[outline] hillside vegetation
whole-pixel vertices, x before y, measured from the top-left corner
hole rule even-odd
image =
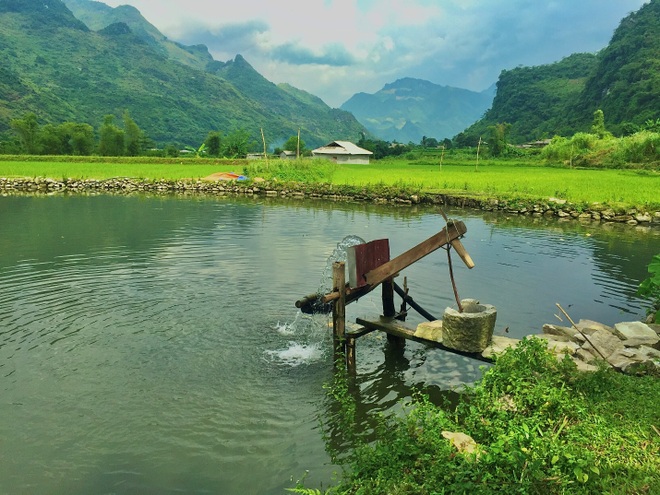
[[[263,78],[240,55],[228,63],[213,61],[205,47],[186,47],[170,42],[132,8],[124,7],[113,9],[101,7],[93,14],[79,14],[98,30],[94,31],[79,19],[59,0],[30,1],[4,0],[0,4],[0,57],[3,61],[0,71],[0,141],[12,139],[9,122],[34,112],[40,124],[58,124],[68,121],[85,123],[97,128],[108,113],[120,118],[126,110],[150,139],[160,146],[171,143],[199,146],[210,131],[230,132],[242,128],[256,141],[261,141],[260,128],[271,146],[276,146],[300,130],[310,147],[336,139],[356,139],[364,129],[349,113],[330,108],[319,99],[309,97],[302,91],[279,87]],[[70,4],[85,5],[82,0]]]
[[[492,107],[483,118],[455,137],[459,143],[476,145],[480,136],[485,136],[490,126],[505,123],[510,124],[509,135],[511,142],[517,143],[589,131],[594,112],[599,109],[603,110],[610,131],[617,135],[625,135],[637,132],[647,121],[660,119],[660,0],[653,0],[623,19],[607,47],[597,54],[575,54],[553,64],[534,67],[522,67],[502,72],[497,84],[497,92]]]

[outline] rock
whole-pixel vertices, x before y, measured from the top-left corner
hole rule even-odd
[[[653,346],[660,341],[660,338],[656,332],[643,322],[623,322],[615,324],[615,335],[621,339],[625,346],[632,347],[643,345]]]
[[[450,348],[465,352],[481,353],[490,343],[495,325],[497,312],[494,306],[480,303],[474,300],[466,299],[461,302],[465,310],[461,313],[452,308],[446,308],[443,319],[443,344]]]
[[[588,335],[592,334],[596,331],[601,329],[606,330],[610,332],[614,332],[614,329],[611,327],[595,321],[583,319],[580,319],[576,326],[580,331]]]
[[[582,348],[587,350],[598,356],[599,359],[605,358],[607,360],[611,355],[620,350],[624,350],[624,346],[620,339],[614,334],[606,330],[599,330],[588,337],[589,341],[585,342]]]
[[[575,360],[576,366],[578,370],[579,371],[588,372],[592,372],[597,370],[598,368],[597,366],[590,364],[587,363],[581,360]]]
[[[576,362],[581,361],[584,363],[590,364],[594,363],[598,359],[603,359],[585,348],[581,348],[576,351],[575,356],[577,359],[575,360]]]
[[[459,432],[442,431],[442,436],[450,441],[453,446],[461,453],[478,453],[477,445],[473,438],[466,434]]]
[[[512,338],[501,336],[496,336],[492,336],[490,345],[481,353],[484,358],[492,358],[496,355],[503,353],[506,349],[516,347],[520,341],[519,339]]]
[[[560,340],[556,340],[552,338],[548,335],[537,335],[537,337],[547,337],[546,339],[548,342],[548,350],[557,356],[562,357],[566,354],[571,356],[581,347],[574,342],[568,342],[570,341],[563,342]]]
[[[436,321],[426,322],[420,323],[415,330],[414,335],[416,337],[441,343],[443,338],[442,333],[442,327],[443,323],[442,320],[434,320]]]
[[[634,375],[644,375],[650,373],[657,372],[659,368],[652,360],[647,360],[645,361],[634,361],[626,366],[622,370],[625,374]]]
[[[575,334],[578,333],[574,328],[550,324],[545,324],[542,329],[543,333],[554,336],[563,337],[569,340],[575,340]]]
[[[634,217],[637,222],[642,223],[650,223],[652,220],[652,216],[647,213],[643,213],[641,214],[636,214]]]

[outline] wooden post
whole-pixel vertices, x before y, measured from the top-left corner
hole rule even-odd
[[[345,288],[345,262],[333,262],[333,290],[339,292],[339,298],[334,301],[333,306],[333,342],[335,363],[345,352],[345,307],[346,303]]]
[[[267,149],[264,132],[263,133],[263,128],[261,128],[261,134],[263,145],[263,150],[264,158],[266,161],[268,160]]]
[[[393,278],[391,277],[382,282],[382,294],[383,316],[386,317],[391,318],[396,315],[396,311],[394,303],[394,295]],[[388,334],[387,338],[389,342],[395,345],[399,348],[403,348],[405,345],[405,339]]]
[[[345,346],[346,350],[346,364],[347,370],[350,375],[356,375],[356,347],[355,349],[356,339],[350,336],[346,338],[346,342]]]

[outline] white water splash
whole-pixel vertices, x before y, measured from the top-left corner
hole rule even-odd
[[[279,350],[272,350],[264,352],[269,362],[273,362],[293,367],[296,367],[303,364],[310,364],[319,361],[323,356],[323,350],[320,343],[312,344],[304,344],[294,341],[290,341],[287,348]]]

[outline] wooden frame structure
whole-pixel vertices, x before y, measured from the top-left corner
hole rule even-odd
[[[415,336],[414,331],[403,324],[407,311],[407,301],[415,308],[415,303],[407,294],[407,289],[401,290],[394,282],[394,278],[402,270],[440,248],[453,248],[469,268],[474,268],[474,263],[459,239],[468,231],[462,221],[448,221],[446,226],[439,232],[400,255],[376,267],[365,274],[359,274],[367,282],[356,288],[350,288],[346,282],[346,267],[344,262],[333,262],[333,290],[326,295],[312,294],[296,301],[296,306],[306,312],[314,312],[314,307],[327,310],[329,305],[332,312],[333,330],[333,346],[336,362],[343,357],[349,371],[355,372],[356,366],[355,342],[357,338],[377,330],[386,332],[389,339],[402,344],[408,339],[434,346],[453,353],[488,362],[491,362],[477,353],[468,353],[451,349],[438,342]],[[376,319],[357,318],[358,329],[346,331],[345,310],[347,305],[377,288],[380,284],[382,291],[382,316]],[[395,290],[403,299],[401,311],[397,313],[394,302]],[[429,319],[428,313],[421,313]],[[451,274],[451,257],[449,260]]]

